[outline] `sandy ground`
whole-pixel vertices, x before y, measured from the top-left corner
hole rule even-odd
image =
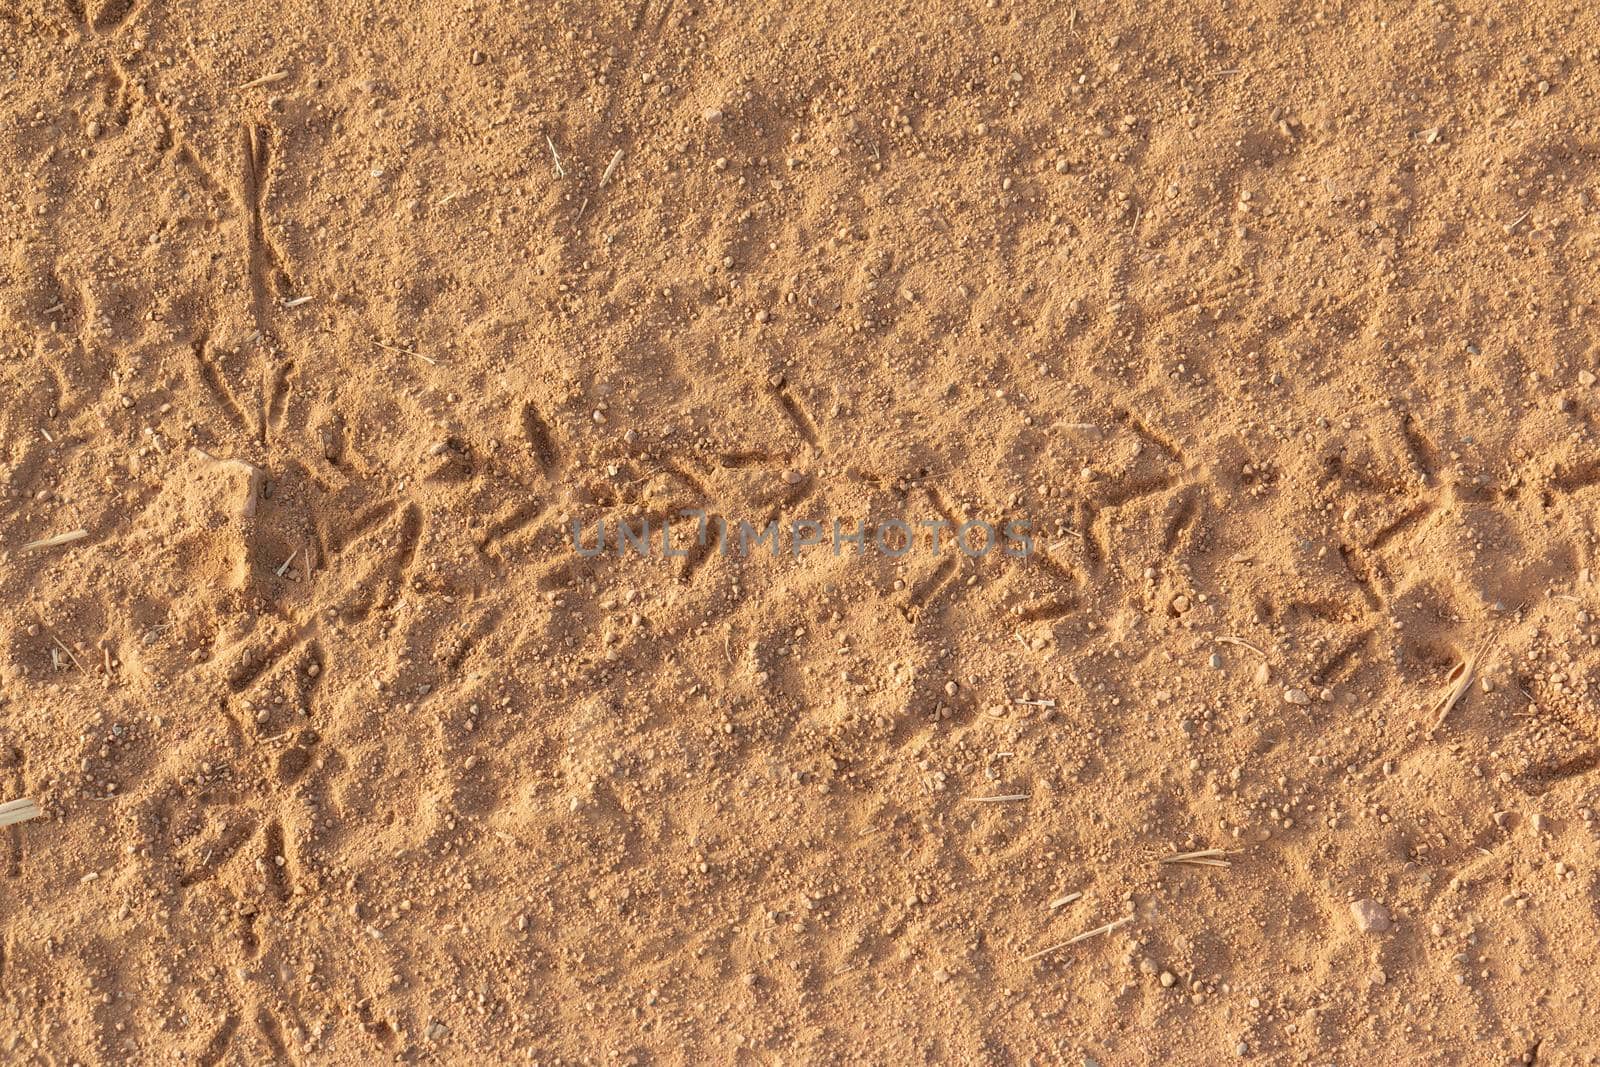
[[[165,0],[9,0],[0,11],[0,796],[37,799],[43,816],[0,831],[0,1056],[18,1064],[716,1063],[1593,1063],[1600,1048],[1596,674],[1596,281],[1600,15],[1582,4],[988,3],[180,4]],[[724,522],[909,523],[910,550],[579,554],[568,525],[681,516],[689,508]],[[1031,555],[933,550],[937,522],[1029,522]]]

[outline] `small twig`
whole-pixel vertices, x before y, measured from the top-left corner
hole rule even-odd
[[[1249,649],[1260,655],[1263,659],[1267,659],[1267,653],[1255,645],[1240,638],[1228,635],[1214,637],[1216,643],[1235,645]]]
[[[553,158],[558,177],[565,177],[566,173],[560,159],[555,146],[548,134],[546,138],[549,150]]]
[[[1080,892],[1071,892],[1050,901],[1048,906],[1053,910],[1075,902],[1084,895]]]
[[[280,70],[262,76],[238,86],[238,90],[243,90],[270,84],[284,79],[289,76],[287,71]]]
[[[598,186],[599,189],[604,189],[621,161],[624,154],[622,150],[618,148],[615,152],[608,165],[603,173]]]
[[[1002,795],[994,795],[965,798],[970,802],[979,803],[1003,803],[1023,801],[1030,798],[1031,794],[1006,794]]]
[[[65,653],[80,673],[87,674],[80,662],[70,648],[53,635],[50,636],[53,643]]]
[[[1468,656],[1450,672],[1446,679],[1447,691],[1435,704],[1432,713],[1432,722],[1428,732],[1437,731],[1443,724],[1450,712],[1466,695],[1474,679],[1477,668],[1494,647],[1494,638],[1492,637],[1478,651]]]
[[[374,343],[383,348],[415,357],[433,365],[438,365],[437,361],[412,350],[393,345],[374,339]]]
[[[23,551],[45,548],[50,548],[71,543],[89,537],[89,532],[85,529],[80,529],[34,541],[23,545]]]
[[[1023,958],[1024,962],[1031,961],[1061,949],[1091,938],[1111,932],[1133,921],[1134,916],[1129,915],[1113,921],[1102,926],[1086,931],[1066,940],[1037,951]]]

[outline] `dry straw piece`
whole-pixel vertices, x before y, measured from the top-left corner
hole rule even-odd
[[[1155,862],[1163,864],[1180,864],[1200,866],[1223,867],[1231,867],[1231,861],[1226,858],[1229,854],[1226,850],[1213,848],[1177,854],[1161,858]]]
[[[0,805],[0,827],[2,827],[36,818],[42,814],[36,802],[30,798],[23,798]]]
[[[603,189],[608,183],[621,161],[624,154],[622,150],[618,149],[614,154],[604,172],[599,183],[598,188]]]
[[[1222,635],[1214,638],[1216,643],[1233,645],[1249,649],[1264,659],[1268,658],[1267,653],[1256,645],[1237,637],[1229,635]]]
[[[238,90],[243,90],[262,86],[274,83],[288,77],[288,71],[280,70],[262,76],[237,86]]]
[[[23,545],[23,550],[30,550],[55,547],[80,540],[89,536],[87,529],[79,529],[34,541]]]
[[[1066,940],[1037,951],[1022,958],[1024,962],[1031,961],[1061,949],[1091,938],[1111,932],[1133,921],[1134,917],[1130,915],[1118,919],[1099,927],[1086,931]]]
[[[1492,639],[1477,651],[1464,658],[1462,662],[1452,669],[1446,680],[1446,691],[1435,704],[1432,710],[1432,721],[1429,729],[1430,733],[1439,729],[1451,711],[1464,697],[1469,690],[1478,668],[1493,650],[1495,643]]]

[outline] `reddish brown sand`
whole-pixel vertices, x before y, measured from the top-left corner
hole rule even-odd
[[[1588,5],[1094,2],[377,4],[0,0],[0,800],[35,797],[43,816],[0,831],[0,1059],[24,1064],[716,1063],[1590,1063],[1600,1049],[1596,690],[1596,282],[1600,15]],[[922,535],[907,555],[577,556],[564,524],[670,515],[689,507],[738,520],[1031,520],[1036,554],[969,558]]]

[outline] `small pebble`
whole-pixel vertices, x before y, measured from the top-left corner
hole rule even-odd
[[[1389,931],[1393,925],[1388,910],[1377,902],[1368,898],[1364,898],[1350,903],[1350,910],[1357,927],[1364,933],[1381,933]]]

